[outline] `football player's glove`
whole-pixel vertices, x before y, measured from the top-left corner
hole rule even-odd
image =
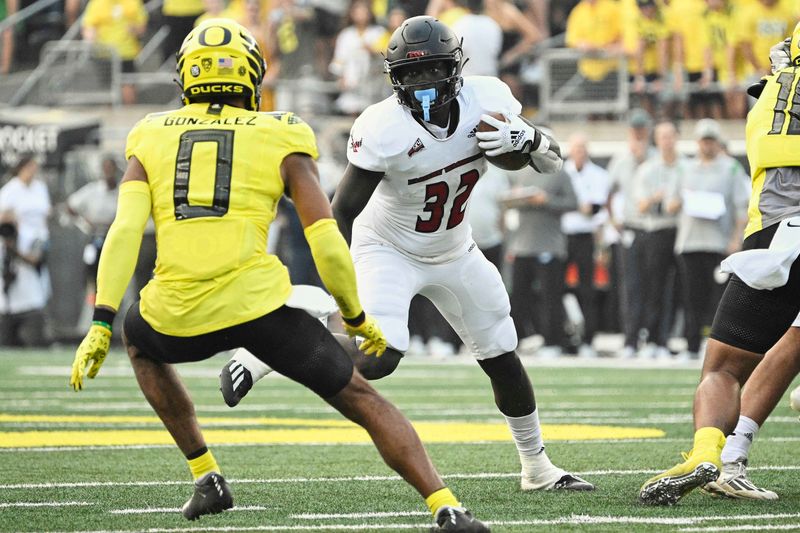
[[[478,147],[490,157],[495,157],[508,152],[517,151],[530,154],[534,168],[543,173],[554,173],[560,170],[563,164],[558,145],[533,125],[518,115],[512,115],[506,123],[486,114],[482,114],[481,120],[497,129],[492,131],[478,131],[475,136],[479,139]]]
[[[72,367],[72,371],[70,384],[76,392],[83,388],[83,377],[86,366],[91,360],[93,362],[87,373],[88,377],[93,379],[97,374],[104,361],[109,351],[112,332],[108,327],[94,323],[91,327],[86,336],[78,347]]]
[[[367,355],[375,354],[378,358],[385,352],[387,345],[387,341],[376,320],[369,315],[362,313],[363,320],[355,325],[354,321],[359,319],[360,317],[350,320],[344,320],[344,327],[347,334],[351,337],[362,337],[364,340],[359,344],[359,349]]]
[[[770,61],[772,74],[774,74],[778,71],[790,66],[792,62],[790,53],[792,37],[788,37],[782,41],[772,46],[770,49],[769,57]]]

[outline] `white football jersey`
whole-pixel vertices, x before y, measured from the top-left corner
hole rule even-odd
[[[521,113],[521,104],[514,98],[506,84],[494,77],[467,76],[457,99],[459,106],[459,122],[455,131],[446,138],[437,138],[414,119],[409,109],[399,104],[394,96],[367,108],[354,122],[349,140],[348,159],[354,166],[370,171],[383,172],[384,176],[363,211],[355,221],[353,231],[355,236],[389,244],[405,254],[425,262],[441,262],[453,259],[466,252],[472,243],[471,230],[466,217],[470,194],[477,181],[486,169],[487,162],[477,144],[476,131],[482,113],[498,112],[509,115]]]

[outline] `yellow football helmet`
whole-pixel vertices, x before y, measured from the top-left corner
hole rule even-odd
[[[250,110],[258,110],[260,102],[260,86],[266,70],[266,63],[255,39],[247,29],[233,20],[220,18],[206,20],[191,31],[185,38],[177,55],[177,71],[179,78],[178,82],[183,92],[181,101],[185,104],[195,101],[212,101],[215,96],[244,96]]]

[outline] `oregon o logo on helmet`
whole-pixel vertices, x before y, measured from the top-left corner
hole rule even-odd
[[[204,29],[199,35],[198,40],[200,45],[205,46],[214,47],[226,45],[231,42],[232,36],[230,29],[220,26],[211,26]],[[216,43],[208,43],[207,36],[210,30],[222,30],[222,35],[220,41]],[[212,38],[217,36],[215,32],[211,34]]]
[[[190,94],[195,95],[212,93],[227,94],[240,94],[244,93],[244,89],[241,85],[223,84],[217,85],[205,85],[190,87],[189,90]]]

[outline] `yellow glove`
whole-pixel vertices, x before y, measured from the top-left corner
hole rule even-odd
[[[346,320],[344,323],[344,327],[347,334],[351,337],[359,336],[364,338],[358,348],[367,355],[375,354],[378,358],[385,352],[387,345],[387,341],[384,335],[375,319],[369,315],[364,314],[364,320],[358,325],[349,324]]]
[[[89,361],[94,361],[87,374],[89,378],[94,378],[97,374],[105,359],[109,350],[112,333],[109,328],[95,323],[91,327],[86,336],[77,349],[72,369],[70,384],[76,392],[83,388],[83,376],[86,366]]]

